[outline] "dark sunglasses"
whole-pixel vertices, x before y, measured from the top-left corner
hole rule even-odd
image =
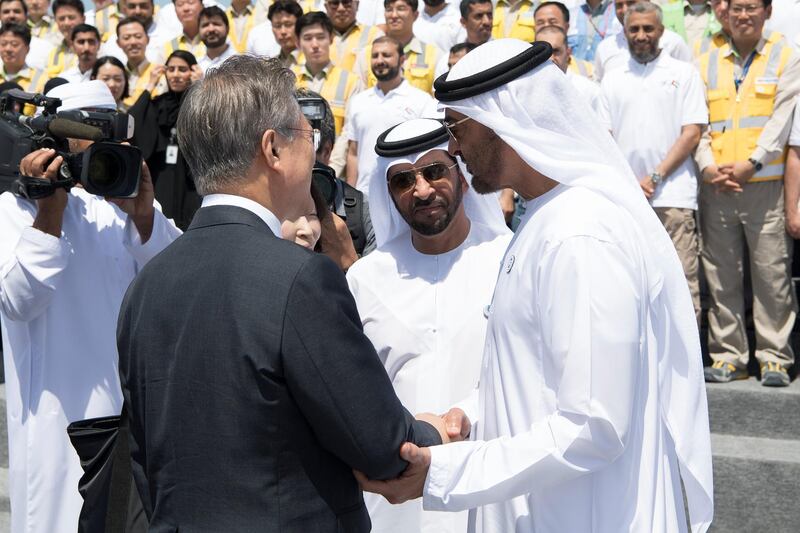
[[[457,162],[449,166],[443,163],[438,162],[432,164],[399,172],[394,174],[387,178],[389,189],[393,194],[401,194],[413,189],[416,183],[417,174],[419,174],[430,184],[431,184],[448,176],[450,170],[457,166]]]

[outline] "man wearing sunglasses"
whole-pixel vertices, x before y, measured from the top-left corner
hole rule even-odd
[[[413,119],[390,129],[381,135],[374,150],[379,154],[378,170],[369,187],[378,249],[354,264],[348,272],[348,282],[356,301],[363,326],[389,374],[398,397],[407,409],[441,413],[470,394],[477,385],[486,325],[485,308],[490,302],[499,263],[512,235],[506,227],[495,195],[480,196],[473,191],[454,158],[447,153],[448,134],[439,120]],[[374,532],[401,531],[433,531],[445,533],[466,531],[466,513],[424,513],[420,501],[394,507],[375,495],[366,495]]]

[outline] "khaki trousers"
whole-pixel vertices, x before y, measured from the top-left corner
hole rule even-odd
[[[753,315],[756,337],[756,357],[760,364],[775,362],[790,367],[794,359],[789,340],[797,312],[797,304],[791,280],[792,241],[785,231],[783,184],[782,179],[745,185],[742,193],[717,192],[713,186],[706,184],[701,185],[699,211],[702,246],[701,256],[710,294],[709,325],[709,352],[713,360],[729,362],[742,369],[746,367],[749,355],[745,326],[745,309],[743,285],[743,267],[745,259],[749,260],[753,298]],[[749,257],[745,258],[744,243],[749,248]]]
[[[667,231],[674,245],[683,268],[687,281],[695,311],[696,318],[699,326],[701,309],[698,270],[699,272],[699,249],[694,210],[682,208],[654,208],[655,212]]]

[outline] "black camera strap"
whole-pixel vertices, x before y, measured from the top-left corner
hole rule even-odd
[[[21,175],[18,179],[14,181],[11,187],[11,191],[16,195],[31,200],[36,200],[48,197],[54,194],[58,188],[62,188],[68,191],[73,187],[74,181],[70,178],[60,177],[54,181],[43,178],[38,178]]]

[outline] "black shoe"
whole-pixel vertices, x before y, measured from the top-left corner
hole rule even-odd
[[[748,374],[746,369],[740,369],[733,364],[722,361],[715,361],[712,366],[704,368],[704,376],[706,382],[717,383],[727,383],[734,380],[748,379]]]
[[[790,378],[786,369],[778,363],[768,362],[761,366],[761,382],[762,386],[773,387],[785,387],[790,385]]]

